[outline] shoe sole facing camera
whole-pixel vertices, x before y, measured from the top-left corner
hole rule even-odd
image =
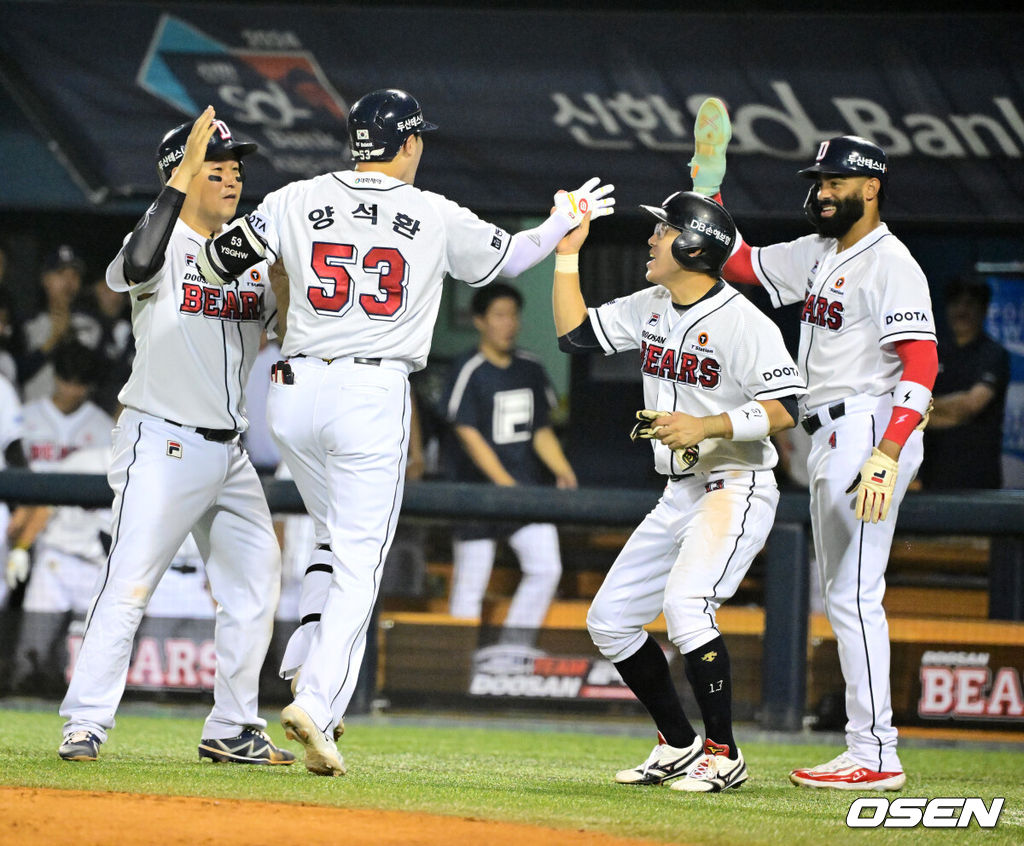
[[[827,780],[801,775],[799,771],[794,771],[788,776],[793,785],[815,789],[825,789],[871,791],[894,791],[902,789],[905,785],[906,779],[905,772],[889,774],[884,778],[869,780],[846,781],[839,779]]]
[[[285,730],[287,738],[301,743],[305,750],[305,767],[316,775],[333,776],[345,775],[346,770],[342,759],[337,749],[327,739],[304,710],[294,705],[289,705],[281,712],[281,723]]]
[[[229,750],[219,749],[200,743],[198,747],[198,752],[200,759],[205,759],[217,763],[228,763],[254,765],[289,765],[294,763],[294,757],[290,760],[273,760],[266,758],[256,758],[233,754]]]
[[[708,98],[699,107],[694,125],[695,153],[689,163],[694,191],[707,196],[713,196],[718,193],[726,170],[726,150],[732,135],[731,123],[724,103],[718,98]]]

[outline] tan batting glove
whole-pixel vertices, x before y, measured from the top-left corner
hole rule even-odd
[[[926,411],[919,422],[915,427],[915,431],[923,431],[929,423],[930,415],[934,408],[934,401],[930,399]]]
[[[672,412],[643,409],[636,412],[636,417],[639,422],[635,424],[630,434],[631,440],[635,441],[639,439],[655,439],[659,430],[664,427],[652,425],[656,418],[672,415]],[[699,459],[699,449],[696,445],[684,448],[677,448],[672,450],[676,460],[684,469],[692,468]]]
[[[853,493],[856,489],[856,518],[865,522],[877,523],[886,519],[891,505],[898,472],[898,462],[883,453],[874,447],[871,455],[865,463],[846,493]]]
[[[10,550],[6,565],[6,571],[5,575],[7,584],[9,589],[13,590],[21,583],[25,582],[28,578],[30,567],[30,563],[29,554],[27,550],[20,548],[15,548]]]

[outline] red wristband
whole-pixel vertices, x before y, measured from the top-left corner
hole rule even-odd
[[[915,410],[900,406],[895,406],[887,428],[882,438],[895,442],[902,448],[910,435],[921,420],[923,416]]]

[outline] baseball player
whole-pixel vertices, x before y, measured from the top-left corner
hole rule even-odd
[[[256,144],[239,142],[209,107],[192,123],[169,131],[158,148],[158,171],[165,186],[106,270],[111,289],[130,292],[136,349],[131,376],[118,397],[124,407],[113,433],[113,458],[108,478],[114,493],[111,551],[98,583],[77,662],[60,712],[67,720],[59,756],[66,760],[92,761],[114,724],[114,713],[124,690],[133,639],[149,597],[190,531],[203,558],[217,607],[215,629],[217,663],[213,708],[205,723],[199,748],[200,759],[248,764],[291,764],[295,756],[271,743],[257,709],[259,671],[269,644],[280,583],[280,555],[260,481],[238,439],[247,426],[243,389],[264,328],[276,315],[265,262],[257,265],[238,280],[216,288],[203,283],[195,259],[206,238],[219,232],[235,213],[243,179],[243,157],[256,151]]]
[[[729,215],[717,202],[692,192],[675,192],[660,207],[642,206],[657,219],[645,276],[651,287],[589,309],[579,288],[578,253],[589,232],[587,221],[557,246],[553,300],[560,349],[568,353],[640,351],[645,407],[632,436],[651,439],[656,470],[668,478],[663,496],[622,548],[588,610],[587,625],[595,644],[650,713],[658,729],[658,742],[644,763],[615,775],[618,783],[652,785],[671,781],[673,790],[711,793],[739,787],[748,777],[745,761],[733,735],[729,652],[714,619],[717,608],[733,595],[772,527],[779,494],[772,470],[778,458],[768,435],[794,425],[805,386],[777,328],[742,295],[717,276],[732,247],[737,232]],[[707,734],[702,740],[685,715],[660,646],[644,630],[664,611],[670,640],[681,651]]]
[[[508,486],[519,484],[547,484],[552,474],[559,488],[577,488],[577,479],[550,424],[548,415],[558,402],[543,367],[537,357],[516,348],[522,302],[520,291],[501,282],[477,290],[471,302],[474,324],[480,335],[479,346],[458,358],[453,365],[443,402],[455,441],[447,457],[452,479]],[[520,562],[522,576],[504,621],[501,642],[531,645],[557,589],[562,569],[556,527],[551,523],[532,523],[508,533],[492,525],[468,524],[456,528],[453,539],[453,573],[449,609],[453,617],[479,619],[499,537],[505,536]]]
[[[23,430],[23,408],[14,385],[5,377],[0,374],[0,470],[9,467],[27,467],[22,444]],[[12,565],[19,574],[22,570],[26,575],[29,568],[29,559],[27,549],[11,549],[15,554],[15,561],[10,560],[8,552],[8,533],[17,529],[9,524],[11,520],[10,507],[6,502],[0,502],[0,560],[7,562],[6,578],[0,582],[0,609],[7,600],[8,588],[12,583],[15,585],[24,578],[11,574]]]
[[[424,119],[419,103],[405,91],[384,88],[359,98],[348,115],[348,132],[355,168],[293,183],[268,195],[258,209],[206,245],[200,257],[206,280],[228,282],[265,257],[282,260],[288,279],[287,331],[268,397],[268,421],[307,509],[318,527],[317,544],[330,546],[332,575],[330,590],[298,682],[295,702],[282,711],[282,724],[306,746],[306,769],[321,775],[342,775],[345,766],[331,737],[341,721],[356,684],[368,623],[401,504],[410,420],[409,373],[425,366],[445,273],[479,287],[501,275],[513,277],[542,260],[588,209],[598,214],[612,212],[611,188],[592,178],[573,194],[561,194],[554,214],[539,227],[513,236],[437,194],[413,186],[424,147],[424,135],[437,127]]]
[[[775,307],[803,301],[798,361],[809,382],[802,426],[812,437],[808,468],[815,555],[826,612],[835,633],[846,690],[846,750],[828,763],[791,772],[791,782],[803,786],[845,789],[899,790],[907,780],[897,753],[897,733],[892,724],[888,627],[882,604],[887,563],[901,501],[923,458],[922,435],[937,371],[935,331],[927,281],[915,259],[879,218],[887,189],[888,166],[885,152],[872,142],[856,136],[837,136],[821,143],[814,163],[798,173],[812,180],[804,210],[818,233],[789,242],[754,249],[740,241],[723,271],[726,279],[763,285]],[[728,133],[722,130],[716,154],[724,159]]]
[[[65,340],[56,347],[51,357],[54,375],[52,395],[28,402],[23,409],[23,444],[31,469],[38,472],[76,472],[61,468],[62,460],[82,449],[109,449],[112,418],[89,399],[98,375],[97,358],[91,350],[75,340]],[[41,532],[46,529],[35,552],[36,563],[45,562],[45,572],[33,577],[27,588],[23,608],[34,611],[85,610],[96,575],[94,561],[106,555],[99,542],[98,533],[83,520],[83,509],[57,509],[57,517],[51,520],[48,508],[27,508],[18,513],[20,528],[7,561],[7,580],[12,588],[29,578],[29,557],[26,553]],[[84,594],[79,598],[66,598],[67,592]]]

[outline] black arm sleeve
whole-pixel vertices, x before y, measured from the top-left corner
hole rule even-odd
[[[584,321],[574,329],[558,338],[558,344],[560,351],[572,354],[581,354],[603,349],[594,331],[589,314]]]
[[[162,267],[168,242],[184,201],[185,194],[167,185],[137,224],[122,250],[125,279],[132,284],[138,284],[151,278]]]
[[[795,424],[799,424],[799,419],[798,402],[795,396],[791,395],[781,398],[777,398],[791,417]]]

